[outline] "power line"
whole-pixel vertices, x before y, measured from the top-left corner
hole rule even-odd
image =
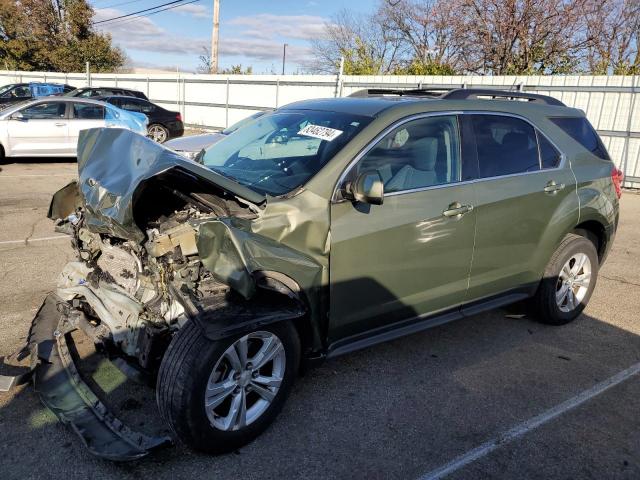
[[[187,2],[183,0],[179,0],[185,2],[178,5],[174,5],[163,8],[159,10],[148,13],[133,16],[133,17],[123,19],[109,23],[108,26],[115,25],[120,25],[128,23],[133,21],[138,18],[146,17],[169,10],[181,7],[182,6],[191,4],[201,1],[199,0],[192,0]],[[159,6],[158,6],[154,8],[159,8]]]
[[[107,9],[121,6],[142,1],[144,0],[130,0],[128,1],[127,1],[110,5],[104,6],[97,8],[93,9],[96,10],[103,10]]]
[[[134,12],[127,14],[99,21],[92,24],[95,25],[104,23],[133,16],[142,13],[151,11],[169,5],[174,5],[183,2],[185,0],[174,0],[169,2],[145,9]]]

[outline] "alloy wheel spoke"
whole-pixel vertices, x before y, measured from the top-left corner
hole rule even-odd
[[[215,408],[223,402],[234,390],[236,386],[236,382],[230,378],[226,380],[209,386],[206,393],[205,406],[208,408]]]
[[[232,367],[234,371],[239,372],[243,370],[245,366],[243,362],[241,362],[236,349],[233,346],[226,351],[224,355],[228,360]]]
[[[571,273],[571,272],[568,261],[563,267],[559,275],[561,279],[565,280],[569,278]]]
[[[570,289],[569,285],[563,283],[562,287],[556,293],[556,298],[558,305],[562,306],[564,303]]]
[[[275,357],[283,348],[282,344],[274,337],[270,337],[267,341],[266,339],[260,350],[256,353],[252,359],[252,362],[254,369],[259,369],[265,365]]]
[[[282,378],[274,376],[266,376],[260,375],[252,379],[252,383],[256,383],[262,385],[266,387],[279,387],[282,381]]]
[[[591,274],[589,273],[585,273],[575,277],[574,281],[574,285],[582,287],[588,287],[590,282]]]
[[[574,276],[579,274],[584,266],[587,260],[587,256],[583,254],[580,254],[576,256],[575,262],[572,268],[571,267],[571,272]]]
[[[576,300],[575,295],[572,288],[569,288],[567,294],[567,306],[569,310],[573,310],[575,308],[576,304]]]
[[[248,340],[246,335],[238,340],[235,344],[235,350],[242,366],[242,369],[246,368],[247,363],[248,347]]]
[[[240,428],[246,425],[246,397],[245,390],[241,388],[241,391],[233,397],[228,414],[224,421],[225,429],[227,430]]]
[[[264,399],[270,402],[274,399],[276,394],[267,388],[264,387],[254,382],[251,383],[252,387],[253,391],[254,391],[260,396]]]

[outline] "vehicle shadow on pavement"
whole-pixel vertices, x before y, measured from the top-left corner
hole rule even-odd
[[[57,422],[55,416],[41,406],[32,387],[22,387],[11,397],[0,393],[0,451],[4,479],[21,478],[40,472],[43,465],[51,465],[50,478],[74,478],[87,476],[129,478],[170,478],[197,475],[218,478],[404,478],[421,475],[517,424],[571,397],[638,361],[640,337],[584,313],[570,325],[554,327],[538,324],[527,318],[509,318],[503,309],[467,318],[329,361],[300,377],[282,413],[271,427],[253,443],[233,453],[214,457],[191,451],[182,446],[152,453],[148,458],[121,465],[93,458],[83,447],[76,436]],[[83,375],[100,390],[98,394],[128,426],[149,433],[167,432],[157,412],[154,389],[130,381],[93,349],[90,339],[75,336]],[[628,467],[640,473],[637,451],[635,463]]]

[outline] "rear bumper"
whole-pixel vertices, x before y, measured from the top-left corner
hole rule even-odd
[[[76,329],[70,316],[68,304],[52,293],[48,295],[33,320],[26,346],[30,353],[34,387],[44,405],[54,413],[60,421],[69,426],[81,439],[90,452],[98,457],[114,461],[126,461],[138,459],[145,456],[153,450],[171,444],[169,437],[152,437],[131,430],[110,412],[83,380],[75,365],[70,349],[72,340],[69,334]]]

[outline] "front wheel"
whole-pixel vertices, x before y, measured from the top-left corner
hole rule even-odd
[[[574,234],[568,234],[563,240],[555,252],[546,268],[544,276],[532,301],[536,317],[540,322],[555,325],[563,325],[575,319],[585,308],[595,287],[599,268],[598,256],[594,244],[587,238]]]
[[[209,453],[222,453],[232,451],[248,443],[265,430],[281,410],[297,373],[300,354],[300,342],[295,328],[288,322],[266,326],[261,329],[219,341],[211,341],[204,337],[199,327],[192,322],[188,322],[174,337],[163,359],[158,377],[157,398],[160,413],[178,438],[192,448]]]
[[[169,137],[169,130],[162,125],[158,124],[153,124],[148,127],[147,133],[147,137],[159,143],[164,143]]]

